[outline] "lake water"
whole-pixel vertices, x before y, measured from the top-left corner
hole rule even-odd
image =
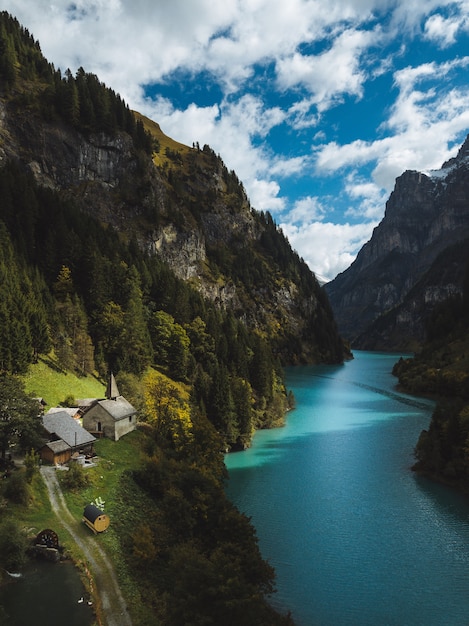
[[[256,432],[252,449],[225,457],[230,477],[227,488],[228,496],[242,511],[251,516],[263,555],[277,570],[277,590],[272,603],[281,610],[290,610],[298,626],[469,626],[469,502],[460,495],[415,475],[410,469],[413,462],[413,450],[421,430],[428,427],[433,407],[432,402],[396,392],[396,380],[390,372],[399,355],[356,352],[354,360],[342,366],[295,367],[286,369],[287,386],[296,394],[296,409],[290,413],[285,428]]]
[[[92,607],[88,606],[85,591],[77,569],[70,561],[56,564],[38,560],[31,563],[21,570],[23,575],[21,579],[12,579],[11,583],[0,587],[0,604],[8,615],[8,626],[90,626],[94,620]],[[83,598],[83,602],[78,601]]]

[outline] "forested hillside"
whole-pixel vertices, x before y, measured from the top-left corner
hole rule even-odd
[[[345,353],[326,296],[304,262],[297,257],[269,214],[259,214],[250,207],[241,182],[208,147],[185,148],[165,137],[156,125],[133,114],[119,96],[81,68],[74,78],[68,70],[64,75],[46,61],[33,37],[5,12],[0,19],[0,104],[3,118],[0,127],[0,210],[3,263],[1,310],[2,321],[0,352],[4,372],[23,373],[31,362],[48,353],[58,367],[84,374],[96,370],[103,376],[108,370],[139,376],[151,365],[163,368],[171,377],[191,384],[194,404],[204,411],[229,445],[246,445],[254,429],[280,421],[287,407],[281,364],[303,361],[341,361]],[[195,236],[200,245],[198,250],[190,250]]]
[[[416,461],[415,469],[434,478],[458,487],[464,491],[469,493],[469,292],[469,264],[468,262],[464,282],[463,295],[451,297],[434,309],[427,323],[427,340],[421,352],[413,358],[402,359],[394,366],[394,374],[398,376],[400,384],[407,390],[413,393],[429,394],[437,398],[437,406],[428,429],[422,432],[415,448]]]
[[[41,439],[38,417],[20,415],[9,402],[8,389],[23,398],[21,379],[39,361],[58,371],[103,379],[113,370],[121,390],[139,410],[140,426],[138,442],[144,463],[117,480],[112,529],[118,562],[133,581],[136,594],[135,624],[153,614],[165,626],[187,623],[272,625],[291,622],[271,609],[266,599],[274,587],[274,571],[261,557],[252,525],[224,498],[224,451],[248,446],[255,429],[280,424],[291,402],[283,381],[282,364],[302,362],[341,362],[346,354],[326,296],[304,261],[295,253],[271,217],[252,208],[240,180],[208,146],[182,146],[164,135],[156,124],[131,111],[119,96],[81,68],[75,75],[57,70],[43,56],[38,42],[6,12],[0,13],[0,384],[3,394],[0,428],[2,452],[12,444],[26,452]],[[19,471],[1,487],[0,541],[11,540],[12,520],[19,520],[17,506],[34,507],[32,474]],[[131,495],[139,504],[140,526],[127,525],[117,506]],[[19,526],[16,549],[0,556],[1,567],[15,567],[22,563],[25,546]],[[80,475],[70,488],[83,488]]]

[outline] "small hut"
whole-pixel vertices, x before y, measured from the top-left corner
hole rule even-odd
[[[109,527],[110,521],[110,517],[101,510],[96,506],[92,504],[89,504],[85,507],[82,520],[95,534],[101,532],[105,531]]]

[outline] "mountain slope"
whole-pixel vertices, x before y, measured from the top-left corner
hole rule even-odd
[[[208,146],[188,148],[166,137],[156,123],[130,111],[118,96],[99,82],[98,78],[80,69],[75,77],[68,72],[63,76],[43,59],[38,44],[23,32],[22,36],[10,35],[16,56],[14,62],[3,61],[3,84],[0,88],[0,159],[3,163],[13,160],[31,172],[40,186],[52,189],[87,213],[116,229],[124,240],[137,242],[141,249],[156,255],[167,264],[178,277],[190,282],[201,294],[269,338],[284,363],[328,361],[340,362],[344,355],[344,349],[336,328],[327,298],[312,273],[294,251],[270,217],[253,210],[238,178]]]
[[[425,321],[432,307],[453,294],[461,293],[465,264],[467,259],[465,242],[469,237],[469,137],[460,149],[457,157],[444,164],[441,169],[427,174],[408,170],[396,180],[395,187],[386,205],[385,216],[373,233],[369,242],[364,245],[353,264],[326,286],[340,331],[356,347],[375,349],[413,348],[420,344],[425,334]]]

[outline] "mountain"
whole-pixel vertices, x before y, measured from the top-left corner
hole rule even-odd
[[[150,365],[164,370],[167,375],[190,386],[194,405],[204,413],[223,437],[226,447],[248,445],[254,429],[280,423],[288,407],[281,365],[305,362],[342,362],[347,352],[339,335],[325,291],[268,213],[257,212],[250,204],[241,181],[208,146],[185,146],[164,135],[158,124],[129,109],[120,96],[83,69],[63,74],[44,59],[38,42],[13,18],[0,12],[0,242],[0,335],[0,371],[25,374],[29,364],[41,358],[52,360],[55,367],[82,375],[95,372],[104,377],[108,371],[140,377]]]
[[[336,327],[327,297],[311,271],[292,249],[270,215],[258,212],[251,205],[240,180],[208,146],[184,146],[166,137],[156,123],[130,110],[117,94],[103,85],[96,76],[79,69],[75,77],[68,71],[63,75],[43,58],[39,46],[26,31],[13,27],[4,15],[4,52],[0,72],[3,79],[0,89],[0,162],[5,163],[13,161],[32,174],[39,187],[53,190],[65,201],[70,201],[82,211],[112,228],[122,240],[135,242],[141,250],[158,257],[178,276],[223,310],[228,310],[248,327],[266,336],[283,363],[310,362],[341,362],[344,356],[344,348]]]
[[[388,200],[384,218],[374,230],[371,239],[363,246],[353,264],[325,286],[341,333],[355,348],[370,349],[416,349],[425,338],[425,325],[432,308],[452,295],[461,294],[465,268],[468,259],[469,219],[469,136],[460,149],[457,156],[444,164],[441,169],[429,172],[406,171],[396,180],[395,187]]]
[[[427,336],[420,352],[412,358],[401,358],[393,367],[393,374],[397,376],[402,389],[415,394],[428,394],[438,400],[428,428],[422,431],[415,447],[416,462],[413,469],[420,473],[469,493],[469,457],[467,453],[469,437],[469,263],[463,283],[463,293],[449,298],[435,307],[431,313],[427,325]]]

